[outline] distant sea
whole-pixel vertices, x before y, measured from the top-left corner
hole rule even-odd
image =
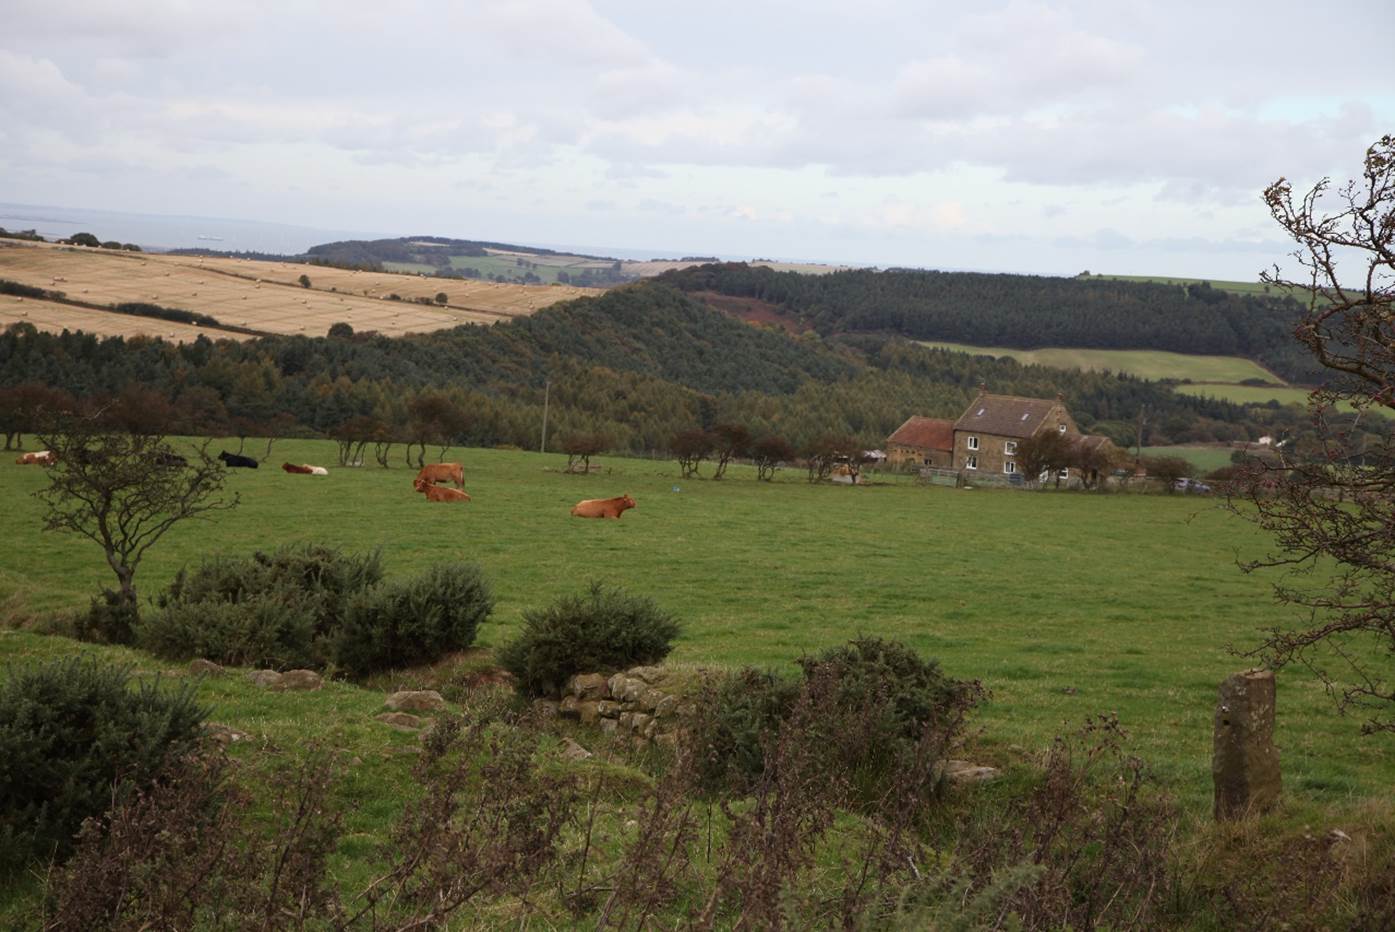
[[[174,216],[0,202],[0,226],[10,230],[32,230],[49,239],[65,238],[79,232],[90,232],[100,239],[134,243],[149,251],[202,247],[217,250],[300,254],[313,245],[344,239],[380,238],[391,234],[316,228],[267,222],[191,216]]]

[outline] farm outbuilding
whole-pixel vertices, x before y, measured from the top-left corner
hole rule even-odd
[[[886,463],[892,467],[900,467],[908,464],[916,466],[952,469],[953,447],[953,420],[911,416],[887,439],[886,452]]]

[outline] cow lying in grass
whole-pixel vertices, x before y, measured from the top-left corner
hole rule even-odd
[[[257,461],[253,458],[237,454],[232,454],[225,451],[221,451],[217,458],[230,468],[249,468],[256,469],[259,465]]]
[[[57,459],[56,454],[48,450],[26,453],[18,457],[15,462],[19,465],[53,465]]]
[[[591,518],[610,518],[619,519],[625,510],[636,507],[636,501],[628,494],[609,499],[583,500],[573,507],[570,512],[572,516]]]
[[[293,464],[287,462],[282,464],[282,468],[285,472],[293,474],[310,474],[311,470],[310,466]]]
[[[450,482],[463,490],[463,469],[461,463],[440,463],[423,466],[419,472],[414,483],[424,481],[428,483]]]
[[[433,502],[471,502],[471,497],[461,489],[437,486],[426,479],[420,477],[414,481],[414,487],[417,491],[425,494],[427,500]]]

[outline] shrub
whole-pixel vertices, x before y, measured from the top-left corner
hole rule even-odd
[[[568,678],[579,672],[614,672],[639,664],[659,662],[668,654],[680,628],[674,618],[658,608],[651,599],[629,595],[621,589],[593,583],[584,596],[564,596],[545,609],[525,612],[523,631],[500,651],[499,662],[516,677],[519,689],[530,695],[556,694]]]
[[[698,705],[704,711],[694,725],[692,736],[696,752],[694,764],[699,786],[709,793],[724,789],[740,792],[747,791],[764,770],[764,752],[774,735],[778,733],[800,692],[798,681],[750,668],[725,676],[706,690]]]
[[[139,621],[137,606],[121,597],[120,593],[109,589],[103,589],[100,595],[92,599],[87,611],[78,615],[75,622],[75,635],[81,640],[99,643],[118,644],[130,644],[133,639],[133,632]]]
[[[0,809],[0,865],[12,869],[34,858],[65,857],[72,849],[74,836],[86,818],[99,816],[130,791],[149,784],[170,755],[190,749],[198,739],[207,710],[197,705],[188,686],[176,692],[161,691],[157,684],[142,682],[130,690],[128,670],[72,658],[22,670],[10,669],[0,687]]]
[[[141,627],[140,646],[156,654],[168,657],[204,657],[221,663],[242,666],[297,668],[315,664],[314,643],[315,620],[302,603],[292,603],[260,596],[237,602],[176,602]]]
[[[456,563],[435,565],[416,578],[361,590],[348,600],[340,628],[330,636],[329,652],[335,665],[354,675],[431,661],[448,652],[463,649],[472,645],[479,625],[492,612],[493,598],[478,565]]]

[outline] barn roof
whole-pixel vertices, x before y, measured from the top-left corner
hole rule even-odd
[[[984,393],[978,396],[953,426],[954,431],[971,431],[1001,436],[1027,438],[1035,434],[1057,401],[1041,399],[989,394]]]
[[[953,436],[954,422],[950,420],[915,416],[911,416],[888,438],[887,443],[926,449],[949,451],[953,449]]]

